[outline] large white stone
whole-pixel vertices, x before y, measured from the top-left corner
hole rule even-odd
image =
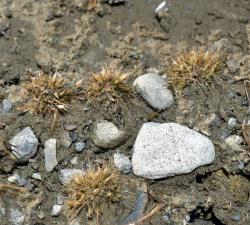
[[[163,110],[169,108],[173,105],[174,101],[174,98],[172,93],[171,90],[167,89],[167,81],[159,75],[155,73],[148,73],[138,77],[134,82],[133,85],[136,89],[150,106],[156,109]]]
[[[33,157],[36,153],[37,152],[38,140],[33,132],[30,127],[26,127],[11,139],[9,142],[11,146],[12,152],[17,158],[18,159],[22,161],[26,161]]]
[[[215,151],[213,143],[206,137],[197,132],[192,130],[185,126],[175,123],[164,123],[162,124],[151,122],[144,124],[139,132],[134,145],[132,160],[133,173],[144,178],[155,179],[163,178],[180,174],[185,174],[191,172],[196,168],[203,165],[210,164],[214,161],[215,155]]]

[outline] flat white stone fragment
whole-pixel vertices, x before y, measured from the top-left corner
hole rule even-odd
[[[56,155],[56,139],[49,139],[45,141],[44,155],[45,157],[45,168],[47,172],[51,172],[55,167],[58,163]]]

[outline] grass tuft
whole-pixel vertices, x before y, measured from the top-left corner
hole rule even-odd
[[[69,107],[71,100],[76,98],[76,87],[73,87],[66,83],[65,79],[64,79],[57,74],[51,75],[53,76],[47,74],[42,71],[36,76],[29,70],[28,79],[22,86],[21,95],[24,100],[22,105],[19,109],[25,112],[28,111],[34,114],[42,114],[40,115],[53,114],[54,116],[54,123],[58,113],[63,113],[67,112],[67,108]]]
[[[129,76],[127,74],[123,74],[120,70],[109,67],[103,69],[98,73],[94,73],[90,79],[88,87],[86,89],[86,97],[91,106],[96,110],[104,109],[109,115],[122,116],[124,108],[131,99],[134,93],[132,87],[128,84],[128,80]]]
[[[219,72],[220,72],[225,65],[224,61],[224,53],[221,51],[216,51],[212,52],[208,51],[203,48],[196,50],[194,49],[190,51],[186,51],[182,50],[179,53],[177,57],[170,66],[168,71],[169,81],[173,86],[173,87],[178,89],[182,89],[189,85],[193,84],[197,84],[201,85],[209,81]]]
[[[103,211],[104,207],[109,205],[110,203],[119,201],[120,197],[120,192],[118,179],[119,177],[118,173],[112,167],[108,165],[104,165],[103,167],[97,167],[97,169],[92,169],[88,170],[86,174],[82,176],[79,175],[74,177],[71,183],[66,187],[65,191],[68,195],[68,199],[66,203],[67,207],[67,214],[71,221],[84,209],[88,210],[87,211],[87,216],[90,218],[96,217],[98,220]]]

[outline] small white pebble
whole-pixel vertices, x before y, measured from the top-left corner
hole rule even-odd
[[[41,173],[36,172],[38,173],[33,173],[31,177],[34,179],[38,180],[42,180],[42,178]]]
[[[237,125],[237,121],[236,118],[230,118],[228,121],[228,129],[230,130],[234,129]]]
[[[52,213],[51,211],[51,216],[55,216],[53,217],[59,216],[60,213],[62,209],[62,205],[56,205],[58,204],[54,205],[53,204]]]

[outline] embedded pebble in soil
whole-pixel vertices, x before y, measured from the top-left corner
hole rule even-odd
[[[25,220],[25,214],[17,208],[11,208],[10,211],[10,221],[12,225],[23,225],[23,224]]]
[[[69,184],[75,175],[82,175],[82,176],[84,175],[84,171],[80,169],[61,169],[59,173],[59,178],[60,182],[64,185]]]
[[[26,161],[33,157],[37,152],[38,140],[33,132],[30,127],[26,127],[11,139],[9,142],[11,146],[12,152],[20,161]]]
[[[62,210],[62,205],[59,205],[55,204],[54,206],[53,204],[51,215],[52,216],[54,217],[59,216]]]
[[[45,141],[44,155],[45,159],[45,168],[47,172],[51,172],[55,167],[58,163],[56,155],[56,139],[49,139]]]
[[[123,172],[124,173],[129,173],[131,171],[132,165],[128,157],[120,153],[115,153],[114,156],[114,163],[117,169]]]
[[[13,106],[12,102],[7,99],[4,99],[1,105],[1,109],[2,113],[8,113],[12,110]]]
[[[62,134],[62,137],[60,139],[60,143],[62,143],[62,144],[65,148],[69,148],[71,146],[72,142],[71,138],[68,131],[64,131]]]
[[[209,50],[213,52],[216,51],[232,50],[233,47],[230,41],[226,38],[223,38],[219,40],[215,42],[214,42],[212,46],[210,46]]]
[[[191,172],[196,168],[203,165],[211,164],[215,158],[215,151],[213,143],[208,138],[197,132],[192,130],[185,126],[175,123],[164,123],[162,124],[158,123],[151,122],[147,123],[144,123],[136,139],[134,146],[132,160],[132,167],[135,175],[150,179],[158,179]]]
[[[228,129],[230,130],[234,129],[237,125],[237,121],[235,117],[234,119],[233,117],[229,119],[228,122]]]
[[[42,179],[41,173],[37,172],[35,173],[33,173],[31,177],[34,179],[39,180],[41,181]]]
[[[164,110],[169,108],[173,105],[174,101],[174,98],[172,92],[167,87],[167,82],[164,78],[159,75],[155,73],[148,73],[138,77],[134,82],[133,85],[136,89],[141,95],[148,104],[152,107],[159,110]]]
[[[78,165],[79,163],[79,157],[77,156],[75,156],[70,159],[70,163],[73,165]]]
[[[75,144],[74,146],[76,151],[80,153],[81,152],[84,150],[85,146],[85,142],[81,141],[76,143]]]
[[[95,123],[94,132],[92,139],[94,144],[98,147],[106,149],[111,149],[115,148],[119,146],[125,141],[126,137],[126,136],[125,132],[118,129],[116,125],[111,122],[104,120],[100,120]]]

